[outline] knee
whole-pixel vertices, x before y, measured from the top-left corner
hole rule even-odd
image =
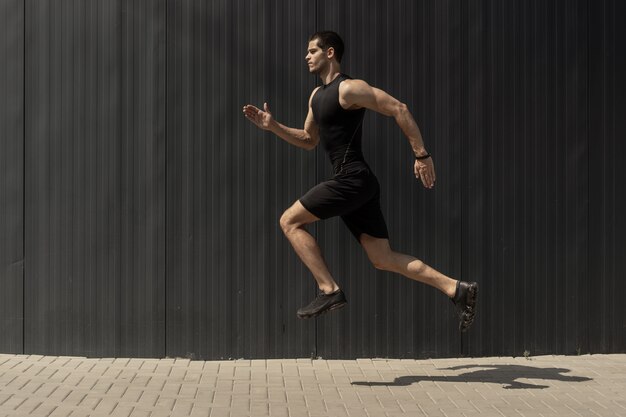
[[[299,226],[293,221],[293,217],[287,209],[282,215],[279,222],[281,228],[284,234],[286,235]]]

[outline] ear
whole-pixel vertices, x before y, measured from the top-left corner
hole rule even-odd
[[[326,52],[327,56],[329,60],[333,58],[335,54],[334,48],[333,47],[329,47]]]

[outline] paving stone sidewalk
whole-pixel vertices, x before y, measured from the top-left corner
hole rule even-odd
[[[0,416],[48,416],[52,417],[83,416],[193,416],[274,417],[327,416],[331,417],[360,416],[392,417],[399,416],[626,416],[626,354],[609,355],[513,357],[411,360],[362,359],[354,360],[320,360],[302,359],[280,360],[192,361],[185,359],[92,359],[74,357],[0,355]]]

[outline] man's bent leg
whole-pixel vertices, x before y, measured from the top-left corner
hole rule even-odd
[[[449,297],[453,297],[455,294],[457,281],[441,273],[414,257],[393,251],[390,247],[388,239],[375,238],[364,233],[360,237],[360,242],[373,265],[378,269],[395,272],[417,281],[425,283],[438,289]]]
[[[313,236],[306,231],[304,226],[320,219],[305,209],[303,205],[297,200],[292,206],[283,213],[280,220],[280,226],[296,252],[300,258],[309,269],[318,283],[318,287],[325,293],[332,293],[339,289],[339,287],[333,278],[323,258],[321,250]]]

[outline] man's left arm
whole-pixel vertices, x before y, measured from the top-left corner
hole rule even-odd
[[[340,84],[339,95],[340,104],[345,108],[356,108],[365,107],[387,116],[393,116],[399,126],[409,141],[416,157],[423,157],[428,155],[424,145],[421,133],[407,106],[384,91],[374,87],[361,80],[346,80]],[[432,158],[429,157],[424,159],[416,159],[414,166],[414,172],[417,178],[421,178],[425,187],[432,188],[436,178]]]

